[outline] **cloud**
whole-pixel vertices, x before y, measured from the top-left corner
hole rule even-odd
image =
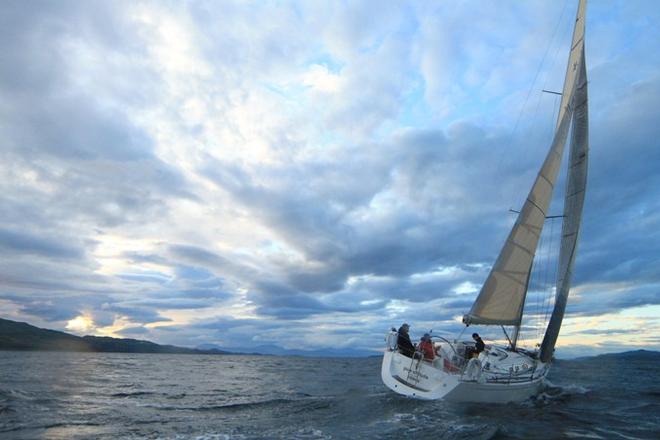
[[[0,247],[14,254],[19,253],[34,254],[47,256],[55,258],[81,258],[84,254],[84,249],[82,246],[78,247],[68,246],[64,243],[60,243],[48,237],[41,237],[32,235],[27,233],[5,230],[0,230]]]
[[[516,217],[507,210],[520,208],[549,142],[556,99],[537,90],[559,88],[574,12],[570,7],[538,2],[511,5],[415,4],[356,2],[346,5],[292,1],[255,8],[239,3],[7,3],[0,16],[0,297],[18,314],[61,329],[80,316],[89,317],[99,334],[132,335],[191,346],[207,342],[229,345],[268,344],[292,348],[354,346],[366,351],[382,345],[382,331],[410,320],[414,329],[460,332],[460,317],[470,306]],[[567,319],[593,319],[657,306],[659,225],[657,187],[660,86],[657,11],[630,4],[604,7],[590,4],[587,42],[591,105],[591,157],[583,227]],[[547,302],[541,290],[553,285],[554,269],[541,260],[558,252],[550,244],[559,234],[559,219],[546,229],[537,267],[546,273],[533,277],[527,306],[536,321]],[[582,329],[584,336],[601,338],[619,328]],[[561,213],[562,190],[558,190],[551,212]],[[627,19],[612,23],[612,14]]]

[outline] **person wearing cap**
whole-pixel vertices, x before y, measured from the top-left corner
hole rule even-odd
[[[409,329],[409,324],[405,323],[398,329],[397,346],[400,353],[408,357],[413,357],[415,352],[415,347],[412,343],[410,337],[408,333]]]
[[[433,361],[435,357],[434,349],[431,338],[429,333],[425,333],[422,337],[418,346],[418,350],[422,352],[424,360]]]

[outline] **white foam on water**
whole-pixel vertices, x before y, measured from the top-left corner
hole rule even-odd
[[[553,401],[562,400],[569,396],[580,395],[584,395],[592,391],[590,389],[581,385],[573,384],[562,386],[555,385],[546,380],[546,387],[537,395],[522,403],[522,406],[528,406],[541,403],[542,404],[549,403]]]
[[[562,433],[568,438],[591,439],[605,439],[605,438],[593,432],[586,431],[582,430],[566,430]]]
[[[311,428],[302,428],[295,432],[290,438],[294,439],[307,440],[329,440],[333,437],[330,435],[324,434],[323,431],[317,429]]]
[[[212,433],[207,433],[209,434],[204,434],[192,436],[179,434],[172,437],[158,437],[157,440],[188,440],[192,439],[197,440],[242,440],[248,438],[241,434]]]
[[[416,422],[418,417],[411,413],[395,413],[392,418],[392,421],[396,423],[407,422]]]
[[[562,387],[558,387],[562,390],[562,392],[570,394],[585,394],[591,391],[591,390],[583,386],[579,385],[578,385],[573,384]]]
[[[620,432],[608,429],[602,428],[594,428],[597,430],[607,436],[605,437],[608,438],[619,438],[627,440],[642,440],[641,438],[628,435],[620,433]]]

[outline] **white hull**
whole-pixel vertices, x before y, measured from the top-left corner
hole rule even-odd
[[[433,363],[419,359],[412,359],[397,352],[388,350],[384,354],[381,372],[383,383],[394,392],[408,397],[426,400],[444,400],[452,402],[469,402],[502,403],[523,401],[538,394],[543,384],[548,370],[547,365],[537,362],[524,371],[504,377],[501,373],[497,374],[487,371],[475,369],[476,363],[458,371],[448,371],[443,365],[444,361],[441,357]],[[531,359],[525,355],[515,355],[505,365],[510,365],[523,359]],[[487,362],[488,354],[481,356]]]

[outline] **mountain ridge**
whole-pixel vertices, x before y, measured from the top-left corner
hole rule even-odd
[[[614,359],[637,360],[645,360],[656,359],[660,360],[660,351],[642,349],[641,349],[612,353],[606,353],[592,356],[582,357],[577,358],[574,360],[591,360]]]
[[[194,349],[169,345],[163,345],[144,340],[125,338],[115,338],[104,336],[77,336],[64,332],[36,327],[24,322],[14,321],[0,318],[0,350],[35,351],[57,351],[146,353],[183,354],[234,354],[217,348],[206,350]]]

